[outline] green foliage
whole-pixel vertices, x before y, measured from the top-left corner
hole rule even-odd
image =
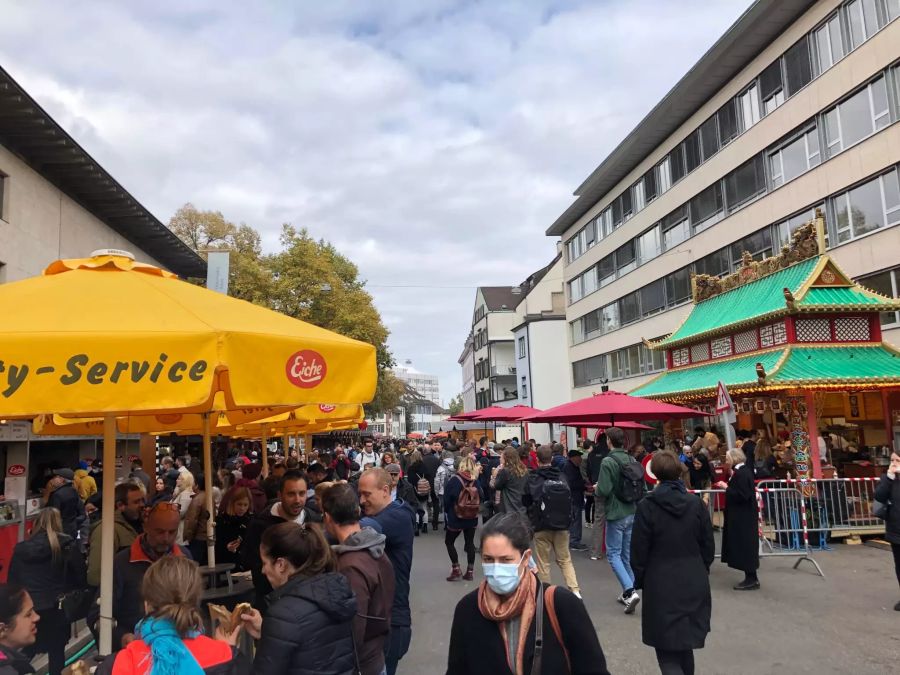
[[[464,409],[462,394],[463,393],[459,393],[451,399],[448,405],[448,409],[452,417],[453,416],[462,413]]]

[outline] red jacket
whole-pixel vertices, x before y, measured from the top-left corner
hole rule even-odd
[[[218,675],[246,673],[250,673],[250,664],[248,660],[226,643],[202,635],[195,638],[185,639],[184,644],[206,673]],[[152,672],[151,649],[141,640],[135,640],[126,647],[112,656],[104,660],[97,670],[97,675],[148,675]]]

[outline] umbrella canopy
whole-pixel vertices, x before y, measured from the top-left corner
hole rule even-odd
[[[104,417],[104,464],[115,466],[116,414],[153,413],[202,413],[205,464],[211,467],[210,430],[217,392],[223,394],[227,409],[291,406],[313,403],[357,404],[372,400],[377,377],[374,347],[255,305],[178,280],[174,275],[151,265],[137,263],[127,252],[101,252],[88,259],[58,260],[46,268],[42,276],[0,285],[0,304],[6,317],[15,317],[0,329],[0,417],[58,414]],[[115,472],[106,470],[103,482],[100,611],[100,654],[111,652],[113,527]],[[206,472],[207,509],[212,513],[211,471]],[[207,519],[208,535],[212,538],[212,519]]]
[[[540,410],[524,405],[515,405],[509,407],[493,406],[473,412],[469,420],[478,420],[502,422],[506,422],[513,421],[517,422],[532,415],[541,414]]]
[[[423,434],[419,432],[413,432],[407,434],[407,438],[410,439],[420,439],[424,438]]]
[[[481,410],[476,410],[474,411],[466,412],[455,415],[448,418],[447,417],[448,421],[470,421],[474,419],[477,414],[481,412]]]
[[[613,391],[608,391],[549,409],[525,419],[530,422],[567,422],[570,426],[581,423],[604,422],[614,423],[618,420],[661,420],[697,417],[699,411]]]
[[[653,427],[638,423],[629,421],[603,422],[591,422],[563,420],[556,422],[562,426],[605,429],[614,426],[622,429],[649,430],[653,429]]]

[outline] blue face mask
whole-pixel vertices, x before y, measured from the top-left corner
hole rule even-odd
[[[500,595],[507,595],[513,592],[518,587],[520,580],[519,566],[524,557],[524,553],[519,562],[515,563],[482,563],[483,574],[490,588],[496,593]]]

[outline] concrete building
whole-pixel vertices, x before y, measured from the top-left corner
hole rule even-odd
[[[476,409],[475,376],[474,345],[474,333],[470,332],[466,339],[463,351],[458,359],[460,365],[462,370],[462,389],[461,393],[463,408],[463,412],[470,412]]]
[[[517,399],[517,388],[515,358],[512,330],[516,306],[521,298],[521,290],[510,286],[496,287],[478,287],[472,323],[472,329],[475,393],[475,408],[480,409],[495,405],[514,405]]]
[[[745,250],[758,259],[777,253],[796,227],[821,209],[827,218],[829,252],[846,272],[874,290],[895,296],[900,288],[900,192],[897,166],[900,150],[900,0],[757,0],[575,191],[576,199],[546,232],[562,239],[572,399],[598,392],[605,381],[614,390],[629,391],[665,367],[663,353],[646,351],[641,341],[670,334],[689,312],[692,273],[722,275],[735,271]],[[893,312],[882,317],[886,341],[900,343],[900,316]]]
[[[392,371],[396,377],[413,389],[422,397],[427,400],[440,404],[441,403],[439,379],[437,375],[432,375],[423,373],[414,368],[411,360],[407,359],[403,365],[394,367]]]

